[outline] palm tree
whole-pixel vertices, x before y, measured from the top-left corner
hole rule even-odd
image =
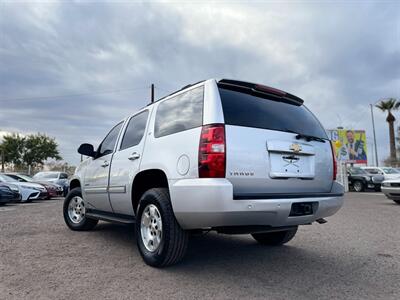
[[[394,98],[389,98],[385,100],[382,100],[375,106],[383,112],[387,112],[388,114],[386,120],[388,123],[389,127],[390,149],[390,160],[393,162],[397,161],[396,160],[396,151],[395,140],[394,123],[396,119],[392,113],[392,111],[397,110],[400,108],[400,102],[396,101],[398,100]]]

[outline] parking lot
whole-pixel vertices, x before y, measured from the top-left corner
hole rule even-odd
[[[271,299],[400,299],[400,207],[379,193],[348,193],[346,197],[345,204],[339,213],[329,219],[327,224],[301,227],[295,239],[285,246],[278,248],[260,246],[249,236],[244,235],[232,236],[210,233],[204,236],[193,236],[190,241],[188,252],[183,262],[178,265],[164,269],[154,269],[144,264],[137,250],[132,227],[101,222],[92,232],[74,232],[67,229],[62,218],[62,199],[25,204],[17,204],[0,207],[0,299],[46,299],[95,298],[125,299],[129,298],[146,299],[242,299],[246,298]]]

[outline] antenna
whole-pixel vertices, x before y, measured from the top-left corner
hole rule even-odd
[[[154,84],[151,84],[151,103],[155,102],[154,101]]]

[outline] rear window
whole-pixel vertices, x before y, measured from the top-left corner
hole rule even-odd
[[[314,115],[303,105],[298,106],[293,104],[262,98],[252,95],[226,89],[220,87],[219,90],[224,114],[225,124],[274,130],[299,133],[325,139],[327,139],[326,133],[321,125]]]
[[[154,137],[160,137],[186,130],[201,126],[203,118],[203,86],[195,88],[179,95],[171,98],[160,103],[157,109],[155,124],[155,128]]]

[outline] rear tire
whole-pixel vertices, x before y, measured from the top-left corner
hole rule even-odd
[[[136,216],[136,238],[139,251],[146,264],[155,267],[163,267],[175,264],[181,260],[184,256],[187,248],[188,240],[188,233],[182,229],[175,218],[170,199],[168,189],[164,188],[154,188],[145,192],[141,198]]]
[[[359,192],[363,192],[365,188],[364,183],[361,181],[357,180],[353,182],[353,187],[354,191]]]
[[[67,196],[64,201],[63,210],[63,214],[66,225],[72,230],[77,231],[84,231],[93,229],[97,224],[98,220],[87,218],[85,214],[85,207],[82,196],[81,189],[80,187],[72,189]]]
[[[263,245],[274,246],[279,246],[284,244],[288,242],[293,239],[297,231],[298,227],[294,229],[283,231],[275,232],[259,233],[251,234],[254,239],[259,243]]]

